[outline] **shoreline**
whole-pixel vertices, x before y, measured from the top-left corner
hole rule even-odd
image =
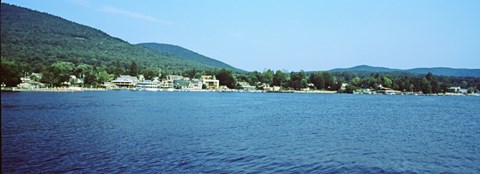
[[[227,89],[219,89],[215,90],[211,89],[160,89],[150,90],[131,88],[109,88],[111,89],[103,88],[83,88],[79,87],[59,88],[33,88],[29,89],[10,87],[2,87],[0,92],[80,92],[103,91],[135,91],[158,92],[222,92],[255,93],[285,93],[308,94],[352,94],[350,93],[338,93],[337,91],[317,90],[302,91],[298,90],[286,90],[276,91],[254,90],[249,90]],[[424,96],[480,96],[480,94],[472,94],[450,93],[428,94],[415,93],[409,92],[402,92],[404,93],[394,94],[372,93],[371,94],[365,93],[351,93],[357,95],[401,95]]]

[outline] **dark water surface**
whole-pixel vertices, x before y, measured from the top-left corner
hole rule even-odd
[[[102,92],[52,93],[19,92],[1,94],[2,173],[48,173],[67,172],[90,173],[292,173],[463,173],[480,173],[480,97],[400,96],[366,95],[273,94],[269,93],[209,93],[175,92],[106,91]]]

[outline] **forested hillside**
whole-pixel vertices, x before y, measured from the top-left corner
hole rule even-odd
[[[161,53],[170,55],[181,58],[182,59],[186,61],[195,62],[202,64],[209,65],[215,67],[231,69],[238,72],[246,72],[244,71],[236,68],[225,63],[205,56],[185,48],[175,45],[168,44],[154,43],[139,43],[141,44],[136,44],[147,48],[150,48]]]
[[[35,71],[41,70],[42,66],[47,66],[58,61],[67,61],[75,64],[84,63],[96,66],[113,66],[115,61],[119,61],[122,65],[129,64],[134,59],[140,66],[147,67],[151,66],[176,69],[197,66],[201,66],[164,55],[159,54],[156,52],[130,44],[120,39],[112,37],[101,31],[93,28],[68,21],[59,17],[15,6],[2,3],[1,8],[1,51],[2,59],[14,61],[22,64],[26,64]]]
[[[400,69],[393,69],[382,67],[377,67],[365,65],[362,65],[349,68],[338,68],[330,70],[332,72],[344,72],[365,73],[369,74],[370,73],[385,73],[405,75],[406,74],[411,74],[424,75],[430,72],[436,75],[445,76],[469,77],[480,77],[480,69],[476,69],[454,68],[447,68],[443,67],[429,68],[418,68],[402,70]]]

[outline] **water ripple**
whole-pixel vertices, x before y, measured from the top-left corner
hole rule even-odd
[[[480,173],[480,150],[480,112],[477,108],[480,104],[477,97],[451,97],[328,95],[221,93],[157,93],[122,91],[109,91],[98,93],[91,92],[77,93],[14,93],[2,94],[2,173],[9,173]]]

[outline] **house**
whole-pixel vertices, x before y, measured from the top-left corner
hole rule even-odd
[[[366,88],[359,88],[361,89],[357,89],[353,91],[353,94],[376,94],[376,92],[371,90],[372,89]]]
[[[30,78],[35,81],[39,81],[42,77],[42,73],[31,73],[31,74]]]
[[[448,92],[455,93],[459,93],[461,89],[461,87],[449,87],[448,90]]]
[[[144,75],[138,75],[138,81],[142,82],[146,80],[145,79]]]
[[[340,88],[341,90],[345,90],[347,85],[349,84],[347,83],[342,83]]]
[[[80,86],[84,83],[83,79],[79,78],[78,78],[74,75],[70,75],[70,76],[69,80],[68,85],[75,86]]]
[[[177,75],[167,75],[165,80],[162,80],[161,83],[160,82],[162,88],[174,88],[175,86],[175,85],[174,81],[179,80],[183,80],[184,78],[183,76]]]
[[[275,86],[271,87],[264,87],[264,90],[267,91],[273,91],[277,92],[281,90],[281,86]]]
[[[175,80],[173,81],[174,87],[174,88],[179,89],[188,89],[190,84],[190,81],[189,80],[185,80],[181,79],[183,80]]]
[[[190,80],[189,78],[183,78],[185,79],[178,80],[174,80],[173,85],[174,83],[174,88],[178,89],[195,90],[200,90],[202,89],[203,83],[198,79],[194,79]]]
[[[136,86],[137,89],[142,90],[152,90],[157,91],[160,87],[160,85],[157,79],[157,81],[153,80],[155,81],[149,80],[143,80],[145,81],[138,82]]]
[[[183,76],[177,75],[168,75],[167,78],[168,81],[180,80],[183,79]]]
[[[378,88],[377,93],[384,94],[392,95],[393,94],[399,94],[402,92],[395,90],[393,90],[393,89],[380,86],[379,85],[379,90]]]
[[[206,85],[208,89],[219,89],[219,80],[216,79],[215,76],[206,75],[202,75],[200,79],[202,82],[202,83]]]
[[[27,77],[28,76],[22,77],[20,78],[21,82],[21,83],[16,86],[19,88],[30,89],[37,88],[41,88],[45,87],[45,84],[39,82],[34,79],[38,79],[38,81],[41,77],[41,73],[39,79],[37,76],[33,76]],[[38,75],[40,73],[34,73]],[[33,77],[33,79],[31,78],[29,77]]]
[[[120,75],[120,76],[116,78],[116,79],[112,81],[112,83],[119,87],[133,87],[137,85],[138,81],[137,77],[132,76],[128,75]]]
[[[249,91],[257,89],[256,88],[255,86],[251,86],[248,82],[239,82],[238,81],[237,86],[240,86],[241,89]]]
[[[189,88],[195,90],[201,90],[203,86],[202,80],[201,82],[199,79],[192,79],[190,82]]]
[[[17,87],[20,88],[27,89],[40,88],[44,88],[45,86],[45,84],[35,81],[31,80],[28,78],[21,78],[22,83],[18,84]]]

